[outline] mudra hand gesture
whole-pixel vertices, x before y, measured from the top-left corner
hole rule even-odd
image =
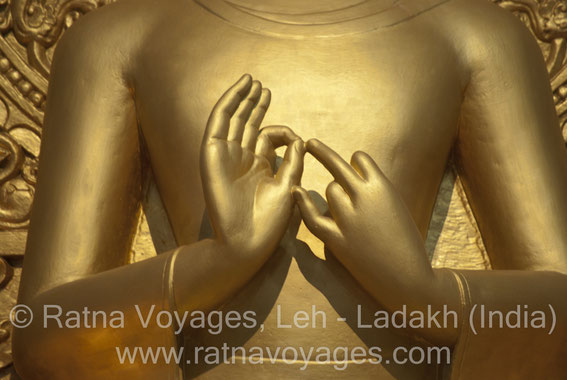
[[[223,95],[215,106],[208,121],[201,149],[201,174],[205,199],[211,223],[217,239],[229,248],[230,252],[252,260],[265,260],[276,248],[284,234],[293,210],[294,204],[290,188],[299,183],[303,169],[304,142],[286,126],[271,126],[258,130],[270,103],[270,93],[268,89],[263,89],[259,81],[253,81],[249,75],[245,75]],[[275,156],[275,148],[287,145],[283,161],[275,175],[273,171]]]
[[[275,250],[284,234],[293,210],[292,191],[308,229],[323,242],[347,269],[376,300],[390,310],[398,310],[403,304],[413,309],[436,308],[455,295],[454,283],[444,272],[440,273],[433,270],[427,258],[423,241],[412,217],[401,197],[371,157],[360,151],[353,154],[350,165],[334,151],[318,140],[310,140],[306,145],[289,127],[275,126],[258,129],[270,102],[270,93],[246,74],[223,95],[215,107],[209,119],[201,150],[201,171],[206,202],[217,239],[228,246],[231,252],[262,262]],[[303,158],[306,150],[324,165],[336,179],[328,185],[326,193],[331,217],[321,214],[305,189],[299,186],[303,168]],[[430,331],[424,332],[428,337],[451,343],[455,338],[454,331]],[[283,162],[275,176],[273,170],[276,147],[287,145]]]

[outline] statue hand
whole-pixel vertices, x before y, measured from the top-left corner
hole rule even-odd
[[[306,145],[308,151],[328,169],[335,179],[327,188],[326,195],[331,216],[322,215],[306,191],[300,187],[294,187],[293,194],[298,204],[304,221],[308,229],[321,240],[361,284],[386,307],[398,307],[397,303],[401,300],[414,303],[432,299],[423,297],[425,292],[433,292],[433,271],[427,257],[422,238],[406,206],[394,187],[381,171],[378,166],[368,154],[361,152],[354,153],[350,165],[331,149],[317,140],[309,140]]]
[[[230,251],[248,258],[267,258],[277,247],[284,233],[292,213],[294,204],[290,188],[299,183],[303,169],[304,142],[287,127],[279,126],[266,127],[259,132],[259,127],[269,106],[270,100],[270,92],[246,74],[222,96],[215,106],[209,118],[201,148],[201,174],[205,199],[212,226],[219,242],[226,245]],[[275,175],[273,171],[276,147],[287,145],[283,162]]]

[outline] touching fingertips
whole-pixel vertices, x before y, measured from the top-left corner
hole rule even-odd
[[[322,143],[317,139],[313,138],[311,139],[310,139],[305,143],[306,149],[306,150],[311,152],[311,151],[319,145]]]
[[[305,154],[305,144],[301,138],[297,138],[293,143],[292,147],[300,154],[303,155]]]

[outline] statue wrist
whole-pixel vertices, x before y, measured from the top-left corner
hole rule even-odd
[[[248,243],[250,244],[234,243],[219,239],[215,239],[213,244],[215,245],[217,249],[223,252],[227,261],[232,261],[234,265],[254,265],[263,264],[265,261],[273,251],[268,248],[270,247],[265,247],[258,244]]]

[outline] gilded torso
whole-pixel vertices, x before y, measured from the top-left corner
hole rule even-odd
[[[457,130],[465,73],[451,42],[435,22],[443,3],[417,4],[383,1],[367,2],[353,11],[351,6],[335,12],[301,14],[263,13],[237,7],[221,1],[204,1],[200,4],[187,0],[172,3],[147,32],[132,65],[132,78],[138,119],[158,188],[178,244],[188,244],[206,236],[208,231],[199,172],[199,152],[202,135],[211,109],[226,87],[244,73],[250,73],[272,91],[272,102],[264,123],[289,125],[301,138],[320,138],[347,159],[357,150],[367,151],[373,157],[403,196],[421,231],[425,237],[436,195]],[[223,310],[254,311],[263,329],[228,329],[216,336],[203,331],[188,332],[185,345],[216,345],[278,347],[330,347],[380,346],[386,359],[398,345],[412,346],[419,343],[392,330],[357,329],[358,304],[369,319],[380,308],[360,287],[347,271],[327,254],[326,260],[323,245],[307,229],[295,220],[278,251],[250,283],[223,306]],[[417,379],[434,370],[419,366],[373,365],[349,365],[345,371],[335,371],[331,365],[309,365],[304,375],[365,378],[415,375]],[[307,157],[301,185],[323,196],[331,177],[313,158]],[[278,327],[278,313],[282,323],[289,322],[296,311],[313,309],[326,313],[327,324],[303,329]],[[214,378],[248,372],[252,367],[235,365],[201,366],[190,365],[186,372],[191,377],[201,374]],[[261,372],[275,378],[293,378],[303,364],[290,365],[280,362],[263,366]]]

